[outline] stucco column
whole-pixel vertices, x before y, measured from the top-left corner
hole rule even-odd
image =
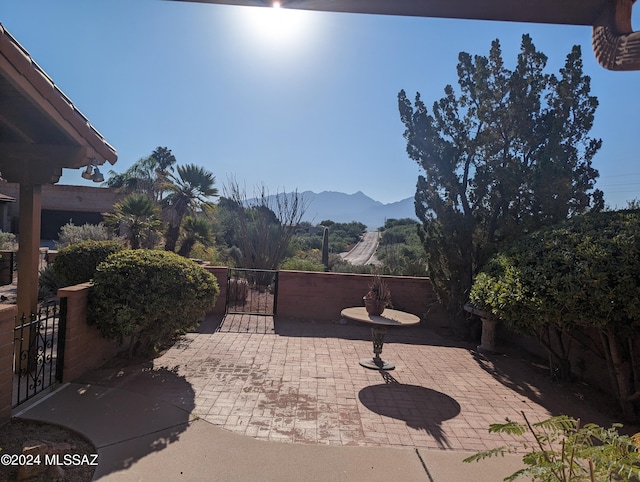
[[[18,322],[24,313],[28,320],[30,313],[37,313],[38,294],[39,256],[41,224],[41,184],[21,184],[19,196],[20,207],[19,212],[19,242],[18,263],[19,271],[17,291]]]
[[[482,324],[481,345],[477,346],[477,351],[482,352],[488,353],[492,353],[496,351],[496,344],[495,340],[496,328],[498,320],[489,318],[481,318]]]

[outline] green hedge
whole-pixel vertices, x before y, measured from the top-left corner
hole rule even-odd
[[[110,256],[98,266],[94,278],[94,285],[89,298],[89,322],[95,324],[104,337],[122,342],[128,338],[130,342],[130,355],[139,344],[141,353],[148,354],[154,352],[159,346],[171,340],[175,334],[194,328],[202,318],[207,310],[214,306],[219,290],[216,278],[199,265],[174,253],[156,250],[141,249],[121,251]]]
[[[90,281],[93,277],[97,266],[110,255],[125,249],[124,245],[118,241],[114,240],[106,240],[102,241],[88,240],[66,246],[59,250],[53,264],[55,271],[65,286],[69,286]]]
[[[627,420],[637,422],[640,418],[640,402],[636,395],[640,390],[640,352],[640,212],[633,210],[611,212],[591,213],[574,217],[562,224],[531,234],[506,251],[493,258],[477,276],[470,293],[470,300],[478,307],[490,312],[518,332],[534,335],[548,351],[550,358],[550,368],[561,378],[568,378],[571,374],[569,351],[571,346],[566,338],[572,338],[586,327],[596,330],[600,344],[599,351],[607,364],[614,393]]]
[[[471,290],[470,299],[477,306],[492,313],[519,331],[529,331],[542,323],[552,323],[564,327],[580,322],[599,328],[611,327],[631,333],[640,317],[640,212],[628,210],[587,214],[575,217],[562,224],[529,235],[509,249],[493,258],[478,274]]]

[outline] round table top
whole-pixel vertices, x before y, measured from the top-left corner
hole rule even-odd
[[[341,310],[341,317],[370,324],[390,326],[408,326],[420,323],[420,318],[415,315],[397,310],[390,309],[388,308],[383,311],[382,316],[373,316],[368,314],[365,307],[354,307]]]

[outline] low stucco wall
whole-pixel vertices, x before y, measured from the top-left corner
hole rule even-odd
[[[117,343],[105,339],[101,336],[96,327],[87,324],[87,305],[89,290],[92,283],[85,283],[64,288],[58,291],[58,297],[66,299],[67,304],[65,349],[63,375],[63,382],[69,382],[74,380],[90,370],[96,368],[115,356],[119,348]]]
[[[209,312],[217,314],[224,314],[226,310],[226,299],[227,287],[228,267],[222,267],[204,266],[205,269],[216,277],[220,290],[216,303],[211,311]]]
[[[346,273],[290,271],[279,271],[277,306],[277,315],[285,317],[314,320],[338,320],[342,309],[354,306],[363,306],[363,297],[368,290],[372,275]],[[426,314],[437,302],[429,278],[383,276],[391,291],[393,308],[411,313],[425,319]]]

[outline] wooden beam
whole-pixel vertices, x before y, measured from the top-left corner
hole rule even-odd
[[[592,26],[610,0],[529,0],[525,1],[509,0],[280,0],[281,7],[286,8],[319,11],[429,17],[488,20],[581,25]],[[275,3],[271,0],[178,0],[204,3],[270,7]]]
[[[0,125],[3,125],[5,129],[12,133],[21,139],[24,143],[34,143],[37,141],[28,133],[29,129],[28,125],[21,120],[18,116],[13,113],[11,113],[8,118],[3,111],[2,113],[2,106],[0,106]]]
[[[24,184],[47,184],[57,182],[61,176],[63,167],[78,167],[88,164],[91,158],[87,155],[88,148],[82,147],[77,147],[10,144],[0,142],[0,173],[6,181]]]
[[[12,143],[0,142],[0,165],[7,163],[18,163],[26,161],[55,163],[57,167],[72,168],[77,168],[86,165],[90,160],[88,157],[88,148],[79,146],[71,146],[40,144]]]

